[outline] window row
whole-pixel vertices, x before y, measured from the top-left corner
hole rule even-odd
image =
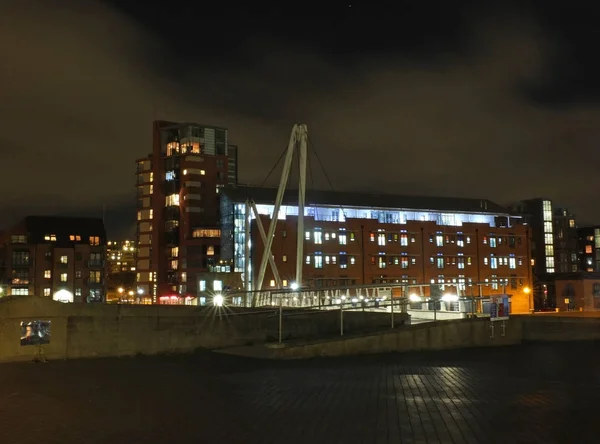
[[[12,252],[12,266],[26,266],[33,265],[33,258],[29,251],[19,251],[17,250]],[[89,259],[88,266],[95,267],[103,266],[104,262],[102,253],[89,253]],[[58,256],[57,264],[62,265],[67,265],[69,261],[67,254]],[[75,261],[78,262],[82,260],[82,253],[75,253]],[[52,252],[45,252],[45,260],[50,260],[52,257]]]

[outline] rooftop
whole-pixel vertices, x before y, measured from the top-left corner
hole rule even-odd
[[[370,208],[420,210],[428,210],[471,213],[502,214],[508,214],[511,212],[506,208],[486,199],[421,196],[415,196],[367,193],[363,192],[343,192],[319,190],[306,190],[306,205]],[[273,204],[277,194],[277,188],[271,187],[245,186],[225,187],[221,192],[233,201],[240,202],[252,199],[258,204]],[[298,197],[298,190],[289,190],[284,193],[283,205],[297,205]]]

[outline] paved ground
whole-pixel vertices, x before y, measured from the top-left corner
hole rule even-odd
[[[209,353],[186,357],[174,357],[88,360],[34,364],[0,364],[0,444],[143,443],[283,443],[368,443],[588,443],[599,442],[598,400],[600,396],[600,344],[580,343],[563,345],[544,345],[422,354],[400,355],[395,354],[337,359],[285,362],[259,361]]]

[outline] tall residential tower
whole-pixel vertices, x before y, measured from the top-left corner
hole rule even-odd
[[[198,295],[200,282],[197,276],[211,270],[218,262],[220,251],[220,206],[219,191],[223,186],[237,184],[237,148],[228,144],[227,129],[190,123],[178,123],[155,121],[153,125],[153,151],[149,156],[137,161],[137,192],[138,200],[137,223],[138,256],[136,264],[138,292],[151,298],[153,303],[188,303]]]

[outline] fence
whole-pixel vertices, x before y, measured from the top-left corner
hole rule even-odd
[[[363,295],[351,297],[341,294],[328,295],[297,291],[295,292],[269,292],[268,306],[274,309],[269,316],[277,318],[277,342],[281,343],[286,339],[293,339],[362,333],[385,329],[393,329],[400,325],[412,323],[410,319],[424,321],[437,321],[481,317],[489,317],[493,299],[489,297],[460,297],[447,295],[440,298],[400,297],[392,297],[392,294],[372,293],[370,298]],[[321,317],[318,322],[313,319],[317,316]],[[306,329],[309,324],[312,329]],[[235,304],[233,297],[230,301]]]

